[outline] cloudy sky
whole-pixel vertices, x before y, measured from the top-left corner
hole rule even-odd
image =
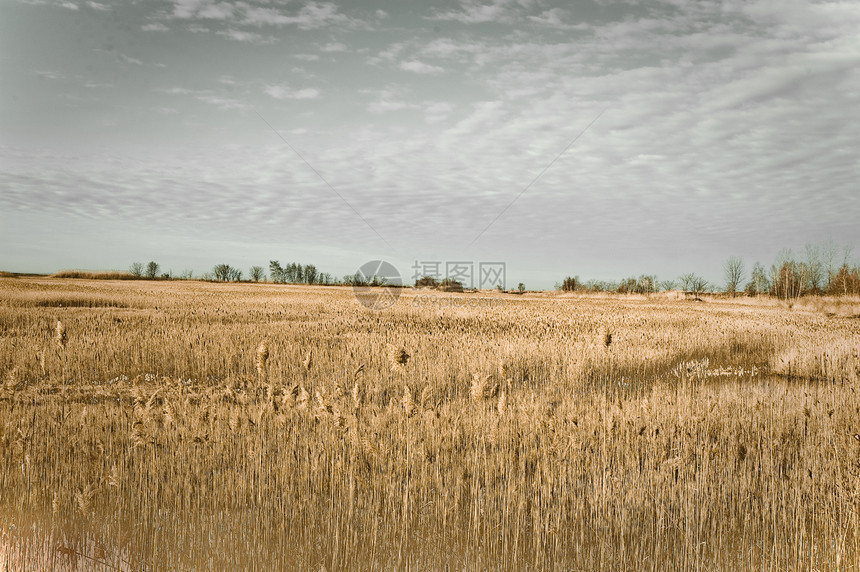
[[[670,279],[691,270],[719,282],[722,262],[731,254],[769,265],[780,250],[828,240],[860,247],[860,8],[857,1],[578,0],[320,1],[287,0],[0,0],[0,269],[51,272],[61,268],[124,269],[133,261],[158,260],[166,270],[204,272],[222,261],[243,269],[272,260],[309,262],[340,277],[375,257],[393,261],[408,281],[416,261],[504,261],[509,282],[547,288],[568,274],[607,279],[648,272]]]

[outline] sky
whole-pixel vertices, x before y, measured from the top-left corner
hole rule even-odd
[[[504,263],[508,287],[550,288],[569,274],[604,280],[649,273],[668,280],[690,271],[720,283],[724,259],[735,256],[769,265],[781,250],[826,241],[860,248],[860,3],[788,0],[587,0],[317,1],[289,0],[0,0],[0,270],[49,273],[60,269],[126,269],[132,262],[156,260],[164,270],[205,272],[222,262],[243,270],[272,261],[311,263],[337,277],[352,273],[368,260],[389,260],[407,281],[426,263]]]

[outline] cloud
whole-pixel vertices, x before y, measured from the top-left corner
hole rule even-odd
[[[441,73],[445,70],[438,66],[431,65],[417,60],[411,60],[402,62],[401,61],[399,68],[402,70],[420,74],[436,74]]]
[[[152,117],[179,126],[193,115],[201,133],[217,124],[220,109],[233,114],[263,100],[310,100],[300,105],[283,105],[287,128],[296,127],[294,108],[312,112],[314,99],[342,107],[346,120],[301,115],[301,153],[377,227],[404,241],[404,249],[470,240],[540,173],[540,177],[490,229],[480,246],[508,257],[541,244],[596,244],[593,256],[610,261],[627,257],[636,265],[663,249],[677,255],[672,272],[690,271],[703,249],[714,245],[744,253],[744,245],[777,244],[802,233],[801,243],[831,232],[857,238],[856,184],[860,171],[854,150],[860,147],[860,56],[856,39],[860,16],[850,3],[727,1],[614,3],[597,18],[582,23],[574,8],[553,7],[549,2],[458,2],[429,16],[477,26],[465,30],[449,25],[450,36],[425,39],[428,31],[402,28],[403,18],[384,35],[301,33],[296,29],[319,30],[318,25],[354,26],[344,7],[305,12],[303,3],[183,1],[184,26],[198,26],[211,7],[229,3],[228,18],[203,22],[222,35],[257,32],[238,41],[253,41],[281,25],[290,36],[290,52],[260,63],[262,77],[243,69],[242,81],[219,77],[225,70],[209,67],[210,90],[168,87],[151,95]],[[15,167],[1,176],[0,210],[51,203],[86,218],[98,204],[128,218],[143,210],[146,220],[176,222],[221,226],[233,232],[256,226],[264,236],[275,236],[288,226],[248,207],[250,202],[290,204],[289,221],[325,202],[320,180],[278,142],[270,148],[240,144],[233,154],[175,158],[132,164],[126,172],[96,159],[87,167],[65,157],[8,162]],[[318,228],[346,228],[339,245],[377,241],[335,201],[320,207]],[[370,74],[334,66],[324,54],[373,48]],[[311,67],[324,90],[296,87],[295,59],[324,62]],[[578,268],[588,253],[550,252]],[[604,107],[606,111],[571,147],[559,155]],[[77,79],[46,70],[45,79]],[[446,81],[430,81],[420,73],[443,74]],[[387,74],[398,82],[374,89]],[[188,203],[161,207],[177,195]],[[157,117],[181,109],[181,117]],[[216,205],[194,211],[194,204]]]
[[[321,47],[321,51],[329,53],[336,52],[345,52],[349,50],[348,46],[340,42],[331,42],[326,44]]]
[[[394,111],[404,109],[419,109],[418,102],[408,102],[409,96],[403,88],[395,84],[390,84],[381,89],[364,89],[360,90],[360,94],[370,96],[373,98],[367,109],[373,113],[383,113],[387,111]]]
[[[144,65],[144,62],[136,58],[128,56],[124,54],[118,54],[117,58],[126,63],[140,66]]]
[[[79,6],[78,5],[68,1],[64,1],[59,4],[60,6],[69,10],[75,11],[79,10]]]
[[[572,18],[568,11],[560,8],[552,8],[542,12],[538,15],[532,15],[528,16],[528,20],[534,23],[542,26],[560,30],[589,30],[593,24],[582,22],[573,25],[567,21]]]
[[[188,19],[193,18],[204,19],[225,20],[233,17],[235,9],[234,5],[227,2],[218,2],[214,0],[174,0],[174,4],[173,17],[181,19]]]
[[[349,27],[368,27],[358,19],[351,18],[340,12],[336,4],[329,2],[316,2],[312,1],[302,6],[296,14],[289,14],[276,8],[246,6],[244,13],[243,23],[260,26],[278,26],[293,25],[303,30],[312,30],[337,25]]]
[[[141,29],[145,31],[156,31],[163,32],[170,31],[168,27],[162,23],[158,22],[154,22],[141,26]]]
[[[250,105],[243,101],[223,94],[213,90],[195,90],[177,86],[168,88],[160,88],[153,91],[169,95],[185,95],[190,96],[195,100],[209,104],[223,110],[239,110],[243,111],[250,109]],[[160,109],[168,109],[165,105]]]
[[[51,70],[42,70],[34,72],[40,78],[53,80],[64,79],[65,76],[62,73]]]
[[[454,109],[454,105],[448,102],[424,102],[425,123],[432,124],[438,123],[447,119],[450,114]]]
[[[277,38],[270,36],[265,36],[255,33],[231,28],[226,30],[220,30],[215,33],[226,37],[235,41],[250,43],[260,45],[271,44],[277,42]]]
[[[367,108],[369,112],[376,114],[381,114],[389,112],[413,109],[419,109],[419,105],[401,100],[380,99],[369,104]]]
[[[90,8],[99,11],[107,11],[111,10],[111,7],[107,5],[93,1],[88,1],[87,4]]]
[[[461,0],[460,9],[437,13],[429,18],[436,20],[446,20],[455,21],[466,24],[474,24],[494,22],[505,23],[510,23],[514,21],[516,12],[517,4],[509,0],[495,0],[488,3],[483,3],[473,0]]]
[[[195,98],[206,103],[213,105],[223,110],[245,110],[250,107],[244,102],[235,99],[214,94],[204,93],[195,95]]]
[[[163,88],[155,90],[164,93],[174,95],[180,95],[191,94],[195,91],[185,88],[179,87],[172,87],[170,88]]]
[[[314,88],[304,88],[295,90],[281,85],[271,85],[265,87],[263,91],[270,96],[274,98],[283,100],[285,99],[298,100],[317,99],[321,96],[320,91]]]

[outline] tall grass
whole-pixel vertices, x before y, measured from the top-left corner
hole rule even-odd
[[[71,270],[62,270],[51,275],[51,278],[78,279],[97,280],[135,280],[139,278],[128,272],[122,271],[93,271]]]
[[[413,307],[408,290],[390,310],[373,314],[355,302],[349,289],[161,282],[84,284],[20,279],[2,281],[0,314],[0,564],[10,569],[71,566],[111,569],[454,569],[847,570],[860,565],[857,523],[860,473],[860,400],[858,386],[860,334],[855,320],[802,309],[674,300],[517,297],[492,307]],[[127,306],[31,306],[19,300],[78,294],[85,285],[89,294]]]

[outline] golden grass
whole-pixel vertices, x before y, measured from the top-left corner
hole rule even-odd
[[[135,280],[139,278],[126,271],[95,271],[73,270],[62,270],[50,276],[51,278],[72,279],[101,280]]]
[[[0,565],[5,569],[447,569],[848,570],[860,567],[860,396],[860,320],[798,305],[612,297],[481,294],[501,300],[496,306],[415,307],[410,290],[389,310],[374,313],[357,304],[348,288],[182,282],[114,282],[0,278]],[[21,301],[87,296],[117,302],[118,306],[45,306]]]

